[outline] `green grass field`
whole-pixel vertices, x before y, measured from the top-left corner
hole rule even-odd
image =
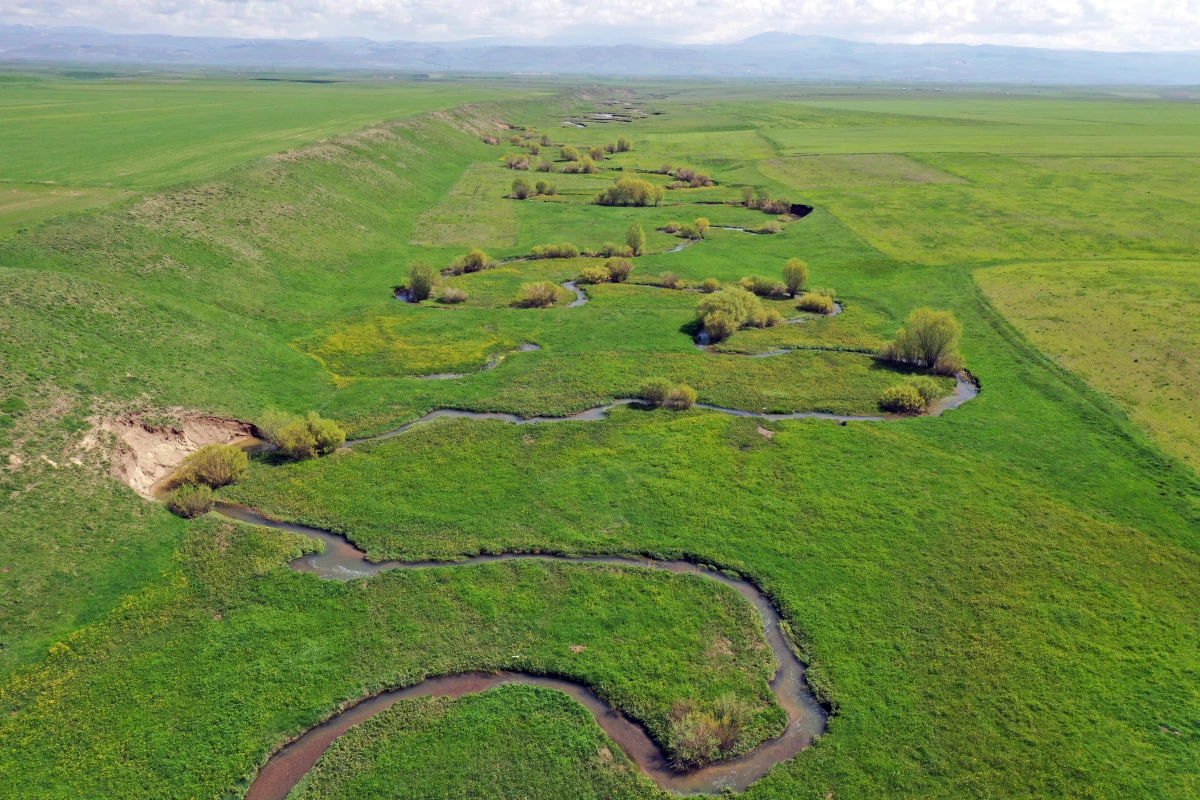
[[[322,412],[359,436],[388,430],[438,407],[559,416],[633,395],[649,377],[691,384],[705,403],[745,410],[877,414],[880,391],[911,374],[872,358],[918,305],[951,310],[963,325],[962,352],[982,394],[943,416],[881,422],[767,421],[708,412],[616,408],[606,420],[533,425],[445,418],[306,463],[256,456],[246,480],[221,492],[276,517],[341,531],[374,557],[449,558],[482,552],[622,553],[682,557],[735,570],[762,586],[788,621],[815,687],[834,709],[825,737],[751,787],[749,798],[1179,798],[1199,794],[1200,482],[1195,471],[1195,104],[1095,96],[910,96],[897,90],[653,83],[570,90],[526,83],[310,85],[207,79],[176,84],[53,80],[5,85],[6,179],[140,190],[89,209],[14,222],[0,240],[0,701],[0,783],[22,797],[241,797],[269,752],[351,700],[441,673],[520,666],[586,682],[664,743],[671,705],[733,692],[756,709],[748,743],[775,733],[781,718],[765,682],[772,669],[751,606],[712,581],[629,569],[534,562],[382,573],[368,581],[326,582],[285,568],[305,540],[208,516],[184,522],[112,478],[103,447],[85,447],[94,419],[124,411],[189,408],[255,422],[269,409]],[[656,796],[576,704],[552,692],[510,687],[461,700],[405,703],[341,739],[298,791],[302,797],[447,796]],[[525,256],[535,244],[621,242],[632,221],[648,232],[629,284],[587,286],[587,305],[524,310],[511,305],[523,282],[573,279],[594,258],[527,260],[445,280],[470,296],[457,307],[393,299],[412,260],[443,268],[475,245],[494,258]],[[810,286],[835,288],[844,314],[736,334],[709,353],[694,347],[696,293],[655,287],[661,272],[731,285],[746,275],[776,276],[791,256],[810,263]],[[512,178],[544,176],[504,168],[508,132],[498,122],[545,131],[557,144],[602,145],[628,135],[634,150],[604,158],[600,175],[552,174],[556,197],[506,200]],[[616,176],[665,164],[708,172],[716,187],[668,190],[659,208],[601,207],[586,202]],[[743,185],[816,208],[771,236],[716,229],[681,252],[658,228],[673,220],[755,228],[775,217],[737,205]],[[659,113],[624,125],[562,126],[613,97]],[[151,113],[187,129],[182,139],[137,123]],[[452,380],[418,380],[422,374],[479,371],[495,356],[498,367]],[[803,317],[794,301],[776,300],[784,317]]]

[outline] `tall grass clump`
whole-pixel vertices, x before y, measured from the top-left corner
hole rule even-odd
[[[664,190],[660,187],[638,178],[628,177],[618,177],[613,185],[596,196],[593,202],[598,205],[611,206],[656,206],[664,199]]]
[[[806,262],[798,258],[792,258],[787,261],[783,269],[784,282],[787,288],[790,297],[795,298],[798,292],[803,288],[809,277],[809,268]]]
[[[438,272],[425,262],[418,261],[409,266],[407,273],[407,288],[410,302],[420,302],[429,298],[440,277]]]
[[[176,482],[203,485],[216,489],[236,482],[244,476],[249,466],[249,458],[246,452],[239,447],[223,444],[210,444],[187,456],[176,473]]]
[[[963,361],[958,351],[958,344],[962,330],[961,325],[950,311],[936,311],[921,306],[911,312],[903,327],[897,333],[896,339],[885,346],[882,353],[887,360],[930,368],[941,374],[954,375],[962,369]]]
[[[186,484],[163,495],[163,500],[172,512],[186,519],[192,519],[207,513],[215,506],[215,497],[211,488],[206,485]]]
[[[558,301],[560,294],[560,287],[550,281],[540,281],[521,285],[513,305],[519,308],[550,308]]]

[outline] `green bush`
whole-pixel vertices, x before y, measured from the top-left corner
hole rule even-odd
[[[206,485],[214,489],[237,482],[245,475],[249,465],[249,458],[246,452],[240,448],[232,445],[214,444],[202,447],[184,460],[176,474],[176,482]]]
[[[709,220],[706,218],[702,217],[696,219],[693,224],[699,233],[701,238],[703,238],[708,230],[711,226]]]
[[[604,146],[604,150],[606,154],[611,154],[616,152],[616,143],[609,143]]]
[[[551,137],[547,134],[541,134],[540,139],[540,144],[547,147],[552,145]]]
[[[888,387],[883,391],[878,402],[882,410],[898,413],[917,413],[925,409],[926,404],[917,388],[909,384],[902,384]]]
[[[548,191],[551,186],[548,182],[543,179],[539,179],[535,185],[535,192],[539,195],[544,195],[549,193]]]
[[[714,704],[713,716],[717,722],[718,728],[718,745],[722,751],[729,751],[736,748],[740,740],[742,733],[752,716],[750,705],[732,693],[728,693],[717,698]]]
[[[812,313],[829,314],[835,310],[834,302],[832,298],[824,294],[820,294],[816,292],[808,292],[803,295],[797,304],[799,310]]]
[[[914,309],[906,320],[905,327],[899,330],[895,340],[885,347],[883,355],[890,360],[933,368],[940,364],[962,367],[962,360],[957,348],[962,328],[951,312],[934,310],[922,307]]]
[[[531,256],[535,259],[564,258],[577,258],[579,255],[579,249],[574,245],[567,242],[562,243],[541,245],[535,246],[531,249]]]
[[[677,289],[681,288],[682,284],[680,276],[676,272],[669,271],[661,274],[659,278],[659,282],[662,287],[669,289]]]
[[[686,183],[690,188],[708,187],[714,185],[714,181],[708,175],[686,167],[681,167],[675,172],[675,176],[682,182]]]
[[[606,152],[603,146],[592,146],[589,150],[589,155],[594,161],[603,160],[606,154]]]
[[[644,231],[641,225],[637,223],[633,223],[627,228],[626,235],[626,243],[632,249],[634,257],[642,255],[645,249],[646,239]]]
[[[787,261],[783,269],[784,282],[787,288],[790,297],[794,297],[803,288],[809,277],[809,268],[806,262],[798,258],[792,258]]]
[[[613,242],[605,242],[600,251],[600,255],[607,257],[619,256],[625,248]]]
[[[703,320],[713,313],[718,311],[729,314],[736,322],[738,328],[755,313],[762,310],[762,304],[758,297],[741,288],[729,288],[704,296],[697,305],[697,316]]]
[[[485,252],[477,248],[471,250],[466,254],[454,260],[450,266],[451,271],[457,274],[476,272],[487,268],[490,263],[489,259]]]
[[[569,162],[578,162],[580,158],[579,150],[575,147],[571,145],[567,145],[562,147],[560,151],[562,160]]]
[[[660,407],[665,403],[673,387],[670,382],[660,378],[656,378],[649,381],[641,387],[638,397],[654,407]]]
[[[745,324],[751,327],[762,328],[772,327],[782,322],[782,316],[778,310],[771,308],[755,312],[750,317]]]
[[[425,262],[418,261],[410,265],[407,272],[407,284],[410,302],[420,302],[430,297],[432,290],[441,277],[438,272]]]
[[[743,186],[741,192],[743,200],[743,205],[748,208],[755,208],[755,191],[754,187],[748,186]]]
[[[525,154],[518,154],[510,153],[505,156],[506,166],[511,169],[518,170],[528,170],[531,162],[529,156]]]
[[[616,148],[618,152],[628,152],[633,150],[631,140],[625,137],[619,137],[616,144]]]
[[[330,453],[343,445],[345,441],[345,431],[339,424],[331,420],[321,418],[316,412],[309,412],[305,418],[292,417],[288,416],[288,421],[281,425],[273,425],[269,438],[278,448],[283,455],[296,460],[302,460]]]
[[[935,380],[926,376],[914,376],[908,382],[918,393],[921,396],[924,406],[929,406],[941,396],[941,388]]]
[[[675,234],[679,232],[682,226],[679,222],[675,221],[670,221],[665,225],[663,229],[665,233]]]
[[[548,308],[554,305],[558,300],[560,287],[550,281],[540,281],[522,285],[514,302],[515,306],[522,308]]]
[[[530,155],[536,155],[540,154],[541,148],[537,143],[528,145],[528,148]]]
[[[721,738],[718,731],[718,723],[711,715],[696,710],[694,704],[688,701],[681,701],[676,704],[668,718],[668,728],[667,743],[672,763],[677,769],[684,770],[708,764],[717,757]]]
[[[778,234],[782,229],[781,224],[775,220],[770,220],[758,228],[756,232],[763,234]]]
[[[721,284],[719,280],[715,278],[706,278],[700,285],[700,290],[705,293],[712,293],[720,290]]]
[[[610,258],[605,263],[605,269],[608,271],[611,281],[615,283],[620,283],[625,281],[634,268],[633,263],[627,259],[623,258]]]
[[[693,240],[702,238],[699,230],[693,224],[684,224],[679,227],[678,236],[682,238]]]
[[[516,178],[512,183],[512,192],[511,196],[520,200],[525,200],[533,194],[533,188],[527,179],[523,178]]]
[[[554,172],[554,165],[549,159],[543,158],[537,166],[537,170],[543,172]]]
[[[742,288],[760,297],[781,298],[787,295],[787,288],[785,284],[773,279],[756,276],[748,276],[741,279],[739,283]]]
[[[704,317],[702,322],[704,330],[708,333],[712,342],[720,342],[727,338],[741,328],[741,322],[732,313],[725,311],[714,311]]]
[[[604,265],[584,267],[581,271],[577,282],[587,284],[596,284],[605,283],[610,280],[610,272]]]
[[[676,410],[684,410],[692,407],[697,400],[698,396],[697,392],[689,386],[680,384],[671,389],[663,406],[669,408]]]
[[[663,200],[664,192],[662,188],[642,179],[630,177],[618,177],[613,185],[595,197],[593,202],[598,205],[611,206],[656,206]]]
[[[456,287],[444,287],[438,299],[440,302],[446,304],[456,304],[464,302],[468,299],[468,294],[466,291]]]
[[[325,455],[333,452],[344,445],[346,437],[344,428],[334,421],[320,417],[316,412],[309,412],[305,421],[315,440],[316,446],[316,452],[320,455]]]
[[[943,354],[934,365],[933,370],[936,374],[947,376],[957,376],[964,368],[965,364],[961,355],[956,352],[955,353]]]
[[[206,485],[185,484],[174,490],[167,492],[163,498],[169,509],[174,513],[186,519],[191,519],[207,513],[214,507],[215,499],[212,489]]]
[[[573,174],[598,174],[600,171],[591,158],[585,156],[576,162],[565,165],[562,170],[564,173]]]
[[[519,135],[514,135],[510,137],[510,144],[517,146],[522,146],[524,142],[523,143],[523,138]]]

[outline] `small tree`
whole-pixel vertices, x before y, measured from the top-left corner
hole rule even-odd
[[[892,360],[933,368],[948,361],[961,362],[957,347],[962,328],[951,312],[934,310],[922,307],[914,309],[906,320],[905,327],[898,331],[896,339],[885,348],[884,356]]]
[[[604,151],[608,154],[612,154],[616,152],[616,143],[609,143],[604,146]]]
[[[524,178],[516,178],[512,183],[512,197],[521,200],[527,199],[534,192],[528,180]]]
[[[635,256],[639,256],[643,254],[646,244],[646,238],[645,233],[641,225],[635,222],[630,225],[626,232],[626,241],[629,247],[632,249]]]
[[[753,187],[746,185],[748,186],[743,186],[741,192],[743,200],[743,205],[748,208],[754,208],[755,191]]]
[[[616,148],[618,152],[628,152],[633,150],[631,140],[626,137],[619,137],[616,144]]]
[[[784,284],[786,284],[790,297],[794,298],[798,292],[803,288],[809,277],[809,268],[805,261],[798,258],[791,258],[786,263],[783,269]]]
[[[575,162],[580,160],[580,154],[578,149],[571,145],[566,145],[560,149],[561,156],[564,161]]]
[[[410,302],[420,302],[430,297],[432,290],[437,283],[439,278],[438,272],[425,262],[419,261],[409,266],[407,276],[407,282]]]
[[[543,133],[540,137],[540,144],[543,146],[548,147],[552,145],[551,138],[548,134]]]

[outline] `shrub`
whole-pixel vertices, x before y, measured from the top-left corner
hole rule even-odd
[[[963,369],[965,365],[964,361],[961,355],[956,352],[949,354],[943,354],[934,365],[933,370],[936,374],[948,376],[957,376]]]
[[[713,342],[719,342],[729,337],[741,327],[741,322],[731,313],[724,311],[715,311],[703,317],[703,327]]]
[[[616,143],[609,143],[604,146],[604,151],[608,154],[612,154],[616,152]]]
[[[523,138],[519,135],[514,135],[510,137],[510,144],[515,146],[519,146],[523,145]]]
[[[618,152],[629,152],[633,150],[631,140],[626,137],[619,137],[616,144],[616,148]]]
[[[609,271],[604,265],[599,266],[590,266],[582,268],[578,281],[579,283],[590,284],[598,284],[608,282],[611,276]]]
[[[172,491],[167,492],[163,498],[170,510],[183,518],[191,519],[210,512],[216,502],[211,488],[205,485],[186,484]]]
[[[263,413],[255,426],[261,438],[273,443],[278,442],[278,433],[285,426],[293,420],[293,416],[285,412],[281,412],[271,409]]]
[[[753,187],[749,186],[743,186],[741,192],[743,200],[743,205],[749,208],[755,207],[755,191]]]
[[[557,189],[555,184],[548,184],[544,193],[545,195],[549,196],[553,196],[557,194]]]
[[[579,161],[580,157],[578,149],[571,145],[566,145],[561,148],[560,153],[563,161],[574,162]]]
[[[345,443],[345,431],[336,422],[322,418],[315,412],[311,412],[304,418],[291,418],[289,422],[278,429],[272,440],[283,454],[290,458],[301,460],[332,452]]]
[[[612,186],[595,197],[594,203],[607,206],[639,206],[658,205],[664,197],[663,189],[639,178],[627,177],[618,177]]]
[[[716,758],[720,741],[716,720],[711,715],[695,710],[693,704],[681,702],[676,704],[668,718],[668,729],[667,742],[673,765],[681,770],[709,763]]]
[[[468,299],[468,294],[466,291],[456,287],[444,287],[438,299],[440,303],[449,304],[456,304],[464,302]]]
[[[575,258],[579,256],[579,251],[577,247],[570,243],[565,242],[563,243],[534,246],[531,251],[531,256],[535,259],[560,258]]]
[[[497,137],[489,135],[481,135],[480,140],[484,143],[490,145],[495,145],[499,144],[499,140]]]
[[[712,293],[720,290],[721,284],[719,280],[714,278],[707,278],[700,285],[700,290],[705,293]]]
[[[621,246],[613,242],[605,242],[600,251],[599,254],[605,257],[611,257],[619,255],[623,249]]]
[[[176,474],[177,483],[190,483],[204,485],[214,489],[237,482],[244,476],[249,464],[248,454],[240,448],[232,445],[212,444],[201,448],[187,457]]]
[[[787,288],[790,297],[795,297],[798,291],[803,288],[809,277],[809,269],[806,262],[798,258],[791,258],[786,263],[783,269],[784,282]]]
[[[605,267],[609,274],[611,280],[615,283],[620,283],[625,281],[629,274],[633,271],[634,265],[628,259],[622,258],[610,258],[605,263]]]
[[[707,318],[715,312],[721,312],[729,314],[736,322],[735,330],[739,327],[755,313],[762,310],[762,303],[755,295],[741,288],[729,288],[709,294],[702,298],[697,305],[697,317],[705,321],[705,328],[708,329]]]
[[[914,309],[906,320],[905,327],[899,330],[895,340],[885,347],[884,356],[890,360],[934,368],[939,362],[949,363],[954,362],[961,368],[961,358],[958,354],[957,347],[962,328],[950,311],[935,311],[924,307]]]
[[[704,237],[707,231],[711,226],[709,220],[706,218],[701,217],[696,219],[693,223],[702,238]]]
[[[782,229],[781,223],[775,220],[770,220],[758,228],[757,231],[762,234],[778,234]]]
[[[916,413],[924,410],[926,404],[917,388],[909,384],[901,384],[887,387],[881,395],[878,402],[881,409],[897,413]]]
[[[528,148],[530,155],[536,155],[540,154],[541,149],[539,145],[535,143],[536,144],[529,144]]]
[[[578,172],[585,174],[598,174],[600,171],[591,158],[583,157],[578,164]]]
[[[737,745],[741,737],[742,732],[751,719],[751,710],[749,705],[731,692],[720,697],[715,701],[713,714],[718,726],[718,746],[725,751],[733,750]]]
[[[742,288],[760,297],[783,298],[787,293],[787,288],[785,284],[774,279],[756,276],[742,277],[739,283]]]
[[[535,192],[539,195],[545,195],[550,187],[549,183],[543,179],[539,179],[535,185]]]
[[[831,314],[835,309],[833,298],[827,295],[816,292],[808,292],[801,297],[797,305],[798,310],[812,313],[825,314]]]
[[[662,163],[658,171],[661,174],[666,175],[670,175],[672,172],[672,166],[668,163]]]
[[[676,410],[684,410],[692,407],[697,400],[698,396],[697,392],[689,386],[682,384],[671,389],[663,405],[668,408]]]
[[[314,438],[316,445],[316,452],[321,456],[335,451],[345,443],[345,430],[335,421],[321,418],[316,412],[309,412],[305,421]]]
[[[589,149],[589,155],[594,161],[603,160],[606,154],[605,150],[603,146],[594,146]]]
[[[921,397],[923,404],[927,407],[939,398],[942,395],[941,388],[935,380],[927,376],[919,376],[911,377],[908,382],[918,393]]]
[[[428,298],[439,279],[439,274],[434,268],[421,260],[410,265],[407,272],[407,283],[410,302],[420,302]]]
[[[540,144],[543,146],[551,146],[552,142],[550,136],[544,133],[540,137]]]
[[[700,239],[701,235],[698,229],[693,224],[685,224],[680,226],[678,234],[681,238],[693,240]]]
[[[512,183],[512,196],[520,200],[525,200],[533,194],[533,188],[525,178],[516,178]]]
[[[632,249],[634,257],[642,255],[645,249],[646,239],[644,231],[641,225],[637,223],[633,223],[627,228],[626,235],[626,243]]]
[[[505,156],[506,166],[511,169],[518,170],[528,170],[530,166],[530,160],[528,156],[524,154],[518,154],[510,153]]]
[[[672,389],[671,384],[664,379],[653,379],[642,386],[638,396],[647,403],[655,407],[660,407],[665,403]]]
[[[537,166],[537,170],[543,172],[551,172],[555,170],[552,163],[550,160],[543,158]]]
[[[514,304],[521,308],[548,308],[554,305],[558,300],[560,287],[550,281],[540,281],[521,285]]]
[[[487,268],[490,262],[485,252],[477,248],[471,250],[466,254],[454,260],[450,266],[451,271],[456,274],[476,272]]]
[[[667,233],[673,234],[678,233],[682,226],[679,222],[675,221],[670,221],[665,225],[663,230]]]
[[[747,321],[746,324],[751,327],[764,328],[773,327],[782,321],[782,316],[778,310],[772,308],[754,312]]]
[[[661,274],[659,278],[659,282],[662,287],[669,289],[677,289],[681,288],[681,280],[679,274],[669,271]]]

